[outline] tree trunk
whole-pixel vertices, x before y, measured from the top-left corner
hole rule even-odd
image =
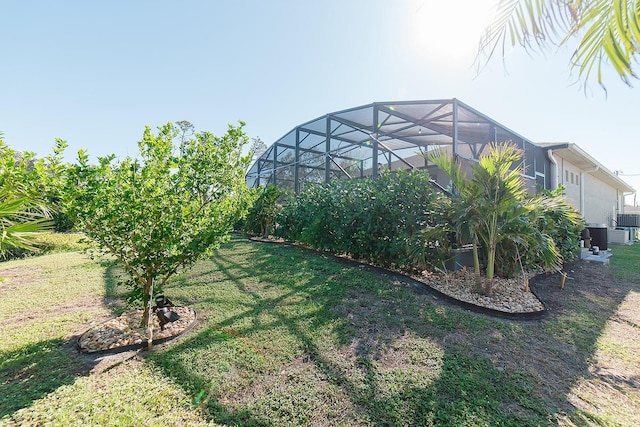
[[[495,258],[496,248],[495,244],[491,243],[488,249],[487,260],[487,272],[486,276],[487,280],[486,287],[487,295],[491,296],[493,292],[493,283],[495,263]]]
[[[151,319],[152,315],[151,307],[153,299],[153,278],[147,278],[144,288],[143,299],[144,309],[142,319],[142,324],[141,326],[146,328],[147,336],[147,344],[148,350],[151,350],[153,346],[153,323]]]
[[[152,285],[153,279],[147,278],[144,285],[143,295],[142,300],[143,298],[143,306],[144,310],[141,322],[141,327],[147,327],[148,325],[149,313],[151,306]]]
[[[495,253],[496,251],[495,246],[491,245],[488,249],[487,260],[487,266],[486,277],[488,280],[492,280],[494,275],[495,259]]]
[[[479,254],[478,244],[475,240],[472,247],[472,251],[474,266],[474,272],[475,286],[476,292],[480,293],[484,293],[484,287],[483,280],[480,269]]]
[[[480,271],[479,254],[478,245],[476,241],[475,240],[472,247],[473,253],[472,251],[473,256],[474,268],[474,272],[476,276],[480,276]]]

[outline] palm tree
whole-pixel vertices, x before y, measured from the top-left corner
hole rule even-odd
[[[571,67],[578,69],[580,79],[586,82],[595,70],[598,83],[603,86],[602,73],[602,64],[610,64],[627,85],[631,85],[631,79],[637,77],[634,69],[637,65],[636,59],[640,48],[640,0],[498,0],[496,16],[486,29],[480,41],[477,64],[482,66],[492,57],[496,50],[500,50],[504,58],[506,48],[519,44],[529,51],[541,50],[552,45],[564,45],[576,38],[580,40],[572,55]]]
[[[478,249],[479,249],[478,224],[479,226],[478,193],[478,187],[465,177],[462,171],[460,163],[454,160],[450,153],[443,151],[435,150],[432,154],[427,156],[433,163],[444,171],[449,177],[451,181],[451,195],[450,216],[451,224],[441,224],[449,230],[448,225],[452,226],[451,231],[453,231],[461,244],[471,244],[472,246],[474,265],[474,270],[477,280],[481,276]]]
[[[0,257],[5,257],[10,250],[21,249],[35,252],[37,249],[33,242],[33,234],[51,229],[54,224],[50,220],[50,211],[44,205],[26,195],[20,186],[20,182],[14,181],[6,184],[0,190]],[[0,130],[0,148],[4,147],[4,135]]]
[[[20,197],[8,199],[0,196],[0,257],[5,257],[11,250],[20,249],[31,251],[36,251],[37,249],[33,241],[33,234],[51,229],[53,224],[49,219],[49,215],[48,210],[44,207],[38,206],[27,197]]]
[[[512,143],[491,143],[488,154],[480,157],[478,164],[471,164],[471,176],[464,176],[459,163],[448,154],[444,153],[436,153],[429,158],[448,174],[452,182],[452,206],[455,229],[460,238],[473,245],[475,270],[479,276],[478,246],[484,250],[486,261],[485,269],[487,283],[486,292],[491,294],[496,262],[496,254],[502,246],[509,244],[516,248],[520,247],[534,253],[542,262],[546,268],[555,269],[561,264],[562,259],[552,238],[540,231],[536,226],[536,219],[556,202],[543,196],[529,197],[522,177],[520,164],[521,152]],[[519,259],[519,251],[514,255]]]

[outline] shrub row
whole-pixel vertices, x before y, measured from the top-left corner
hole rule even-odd
[[[300,242],[321,250],[339,254],[344,254],[383,266],[401,266],[424,269],[431,265],[441,266],[443,260],[450,256],[451,245],[456,239],[445,232],[453,227],[433,227],[450,221],[451,202],[447,197],[436,192],[431,185],[428,175],[422,171],[400,171],[392,173],[386,172],[376,179],[369,178],[357,180],[335,180],[328,184],[307,186],[302,193],[289,199],[276,218],[276,235],[290,241]],[[572,208],[560,200],[560,192],[544,194],[549,198],[557,199],[560,208],[544,211],[536,221],[537,229],[553,240],[565,263],[576,259],[579,237],[585,222],[571,220],[565,213]],[[529,269],[541,264],[539,249],[507,241],[499,244],[496,274],[505,277],[512,277],[522,267]],[[423,233],[430,228],[441,228],[445,231],[439,242],[425,239],[434,233]],[[486,262],[484,251],[481,246],[481,257]]]
[[[439,196],[431,186],[428,174],[423,171],[405,171],[391,172],[385,171],[377,179],[367,178],[355,180],[333,180],[329,184],[308,186],[296,197],[291,199],[278,216],[276,234],[288,240],[304,243],[317,249],[340,254],[345,254],[383,266],[407,264],[409,258],[408,243],[414,234],[432,222],[436,215],[434,202]]]

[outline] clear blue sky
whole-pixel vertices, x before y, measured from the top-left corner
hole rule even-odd
[[[78,148],[87,148],[92,156],[114,153],[119,156],[134,155],[145,125],[158,126],[168,121],[189,120],[199,129],[223,134],[227,123],[244,120],[250,137],[260,136],[268,145],[299,124],[329,112],[379,101],[457,98],[533,141],[575,142],[611,170],[621,170],[626,174],[639,174],[640,99],[636,88],[629,88],[610,72],[607,76],[607,96],[594,81],[586,95],[570,71],[568,50],[531,56],[519,49],[509,54],[504,65],[497,57],[477,76],[473,64],[479,35],[491,12],[492,0],[443,0],[205,1],[15,1],[1,0],[2,34],[0,41],[0,129],[10,147],[46,155],[57,136],[70,142],[68,157],[72,161]],[[627,182],[640,190],[640,176],[623,176]]]

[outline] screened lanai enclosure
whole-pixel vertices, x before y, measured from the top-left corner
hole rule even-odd
[[[246,176],[247,184],[251,187],[273,184],[299,193],[307,184],[328,182],[333,179],[354,179],[378,175],[383,169],[426,169],[434,181],[445,187],[449,182],[443,172],[426,160],[424,154],[436,150],[442,150],[458,158],[466,166],[475,161],[488,150],[489,142],[511,141],[523,151],[523,173],[530,191],[550,187],[549,164],[545,154],[545,150],[474,109],[456,99],[391,102],[379,102],[327,114],[298,126],[276,141],[254,162]]]

